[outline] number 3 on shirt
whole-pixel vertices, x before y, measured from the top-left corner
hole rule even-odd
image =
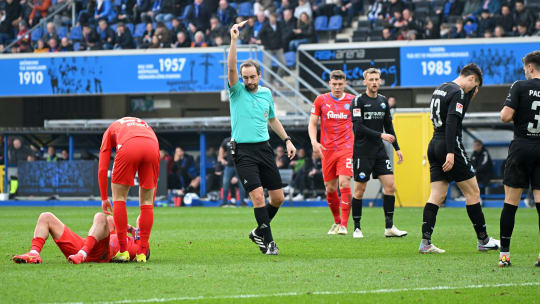
[[[537,109],[540,108],[540,101],[534,101],[531,106],[531,111],[532,109],[534,113],[534,117],[532,122],[529,122],[527,130],[531,133],[540,133],[540,112],[539,114],[535,114],[537,113]],[[536,124],[536,128],[535,126]]]
[[[350,168],[349,169],[353,167],[353,163],[352,158],[346,158],[346,168]]]

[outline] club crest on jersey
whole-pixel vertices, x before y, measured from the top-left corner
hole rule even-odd
[[[386,109],[386,105],[383,101],[383,103],[380,104],[382,105],[380,105],[383,110]]]
[[[366,175],[364,172],[360,172],[359,175],[360,178],[363,179],[367,176]]]
[[[345,110],[349,110],[350,108],[350,104],[345,104],[344,106]]]
[[[335,113],[332,111],[328,111],[327,114],[327,118],[330,119],[347,119],[348,117],[348,115],[343,113],[338,113],[340,114]]]
[[[460,112],[458,113],[463,114],[463,105],[460,103],[456,103],[456,112]]]
[[[312,106],[311,111],[311,113],[315,113],[315,106]]]
[[[353,109],[353,116],[355,117],[359,117],[363,116],[361,114],[361,109],[357,108],[355,109]]]

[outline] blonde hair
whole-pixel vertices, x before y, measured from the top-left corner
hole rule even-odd
[[[379,75],[379,76],[381,75],[381,71],[379,69],[375,68],[369,68],[363,72],[363,75],[364,79],[367,78],[368,75],[371,74],[375,73]]]

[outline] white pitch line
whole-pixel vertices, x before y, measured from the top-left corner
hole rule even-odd
[[[457,286],[445,286],[425,287],[411,288],[389,289],[362,290],[352,291],[325,291],[303,292],[293,292],[270,294],[256,294],[234,295],[212,296],[182,297],[141,299],[137,300],[129,299],[113,301],[85,302],[57,302],[52,304],[82,304],[86,303],[91,304],[120,304],[143,303],[158,303],[178,301],[220,300],[229,299],[245,299],[254,298],[277,297],[313,295],[335,295],[358,294],[368,294],[391,293],[403,292],[426,291],[446,290],[469,289],[507,287],[540,286],[540,282],[527,282],[523,283],[512,283],[490,284],[479,285]]]

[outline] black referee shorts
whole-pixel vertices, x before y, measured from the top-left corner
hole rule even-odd
[[[509,149],[509,153],[505,163],[503,184],[513,188],[528,188],[530,184],[534,190],[540,190],[540,140],[515,139],[511,143]]]
[[[234,157],[235,166],[241,183],[242,183],[247,193],[248,193],[261,186],[269,190],[275,190],[283,188],[280,174],[275,162],[275,157],[274,152],[268,141],[257,143],[237,143],[236,153]]]
[[[442,137],[434,137],[430,142],[428,148],[428,158],[430,165],[430,178],[431,182],[444,181],[450,182],[454,181],[459,182],[469,179],[475,176],[475,171],[464,149],[463,144],[460,140],[457,140],[454,153],[454,163],[453,167],[450,171],[446,172],[443,171],[442,166],[446,161],[447,150],[446,149],[446,140]]]

